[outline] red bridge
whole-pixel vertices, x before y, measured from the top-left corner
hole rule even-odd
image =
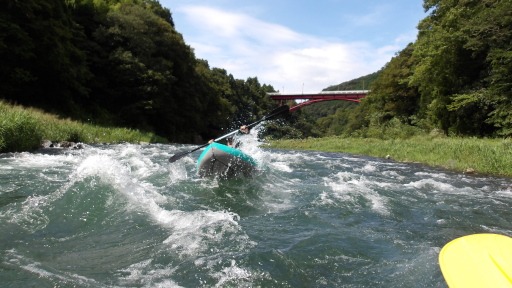
[[[370,90],[349,90],[345,91],[324,91],[317,93],[268,93],[272,100],[280,100],[280,104],[283,105],[283,100],[308,100],[290,108],[290,112],[297,110],[305,106],[315,103],[323,101],[338,100],[342,100],[349,101],[360,102],[360,99],[365,97]]]

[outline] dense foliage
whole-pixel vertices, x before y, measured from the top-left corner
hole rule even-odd
[[[373,137],[380,133],[382,138],[389,128],[395,127],[413,134],[418,131],[440,131],[448,135],[473,136],[512,136],[512,0],[424,0],[424,8],[431,13],[419,23],[417,40],[398,53],[382,70],[370,88],[372,92],[363,100],[361,104],[344,116],[351,120],[337,134],[368,136]]]
[[[175,30],[171,12],[155,0],[5,0],[0,2],[0,98],[25,105],[39,107],[47,111],[86,122],[109,126],[123,126],[154,132],[172,141],[187,142],[218,136],[222,129],[260,118],[278,103],[273,103],[266,93],[273,90],[272,86],[261,85],[256,77],[245,80],[235,79],[223,69],[210,68],[207,61],[196,58],[192,48],[185,43],[181,34]]]
[[[224,69],[210,67],[207,61],[196,58],[193,49],[185,43],[181,34],[176,31],[170,10],[162,7],[157,0],[2,0],[0,7],[0,98],[20,104],[42,108],[46,111],[94,124],[135,128],[155,133],[174,142],[190,142],[213,138],[242,124],[255,121],[276,106],[266,93],[274,91],[273,86],[261,85],[257,78],[236,79]],[[431,132],[461,136],[512,136],[512,0],[424,0],[424,9],[430,14],[419,23],[417,40],[398,53],[378,72],[342,84],[330,86],[325,90],[352,90],[371,89],[370,93],[360,104],[346,101],[333,101],[316,104],[294,113],[280,122],[271,123],[264,132],[278,138],[298,138],[337,135],[387,138],[403,138],[420,133]]]

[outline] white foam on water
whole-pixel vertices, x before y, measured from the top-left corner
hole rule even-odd
[[[416,172],[415,175],[424,177],[442,179],[450,179],[447,174],[443,173],[437,173],[429,172],[419,171],[421,172]]]
[[[168,278],[172,277],[176,269],[171,267],[155,268],[152,259],[148,259],[131,265],[124,269],[119,270],[119,272],[130,273],[126,276],[119,278],[120,285],[125,286],[134,286],[151,287],[174,288],[179,288],[183,287]]]
[[[219,179],[217,178],[213,178],[211,179],[197,179],[196,182],[199,183],[200,187],[204,189],[211,189],[218,188],[219,186]]]
[[[224,222],[234,226],[238,226],[239,217],[236,213],[224,211],[219,212],[202,210],[189,212],[175,210],[171,211],[163,210],[158,214],[154,216],[158,221],[175,230],[188,231],[200,231],[201,229],[210,227],[219,222]]]
[[[151,175],[160,168],[160,165],[152,162],[150,158],[144,155],[143,154],[140,146],[130,145],[125,146],[120,152],[120,156],[124,161],[130,167],[134,177],[141,178],[147,177]]]
[[[188,179],[188,174],[186,168],[186,164],[187,159],[182,161],[178,161],[169,164],[169,179],[172,184]]]
[[[128,209],[132,208],[142,211],[152,211],[153,215],[158,214],[161,209],[158,204],[170,202],[174,199],[159,194],[157,188],[143,179],[161,168],[140,154],[140,149],[131,145],[123,145],[119,147],[105,151],[91,149],[84,157],[74,156],[70,157],[66,156],[35,155],[30,160],[43,167],[56,164],[63,159],[67,159],[71,162],[76,164],[74,168],[68,164],[68,176],[63,185],[53,192],[46,195],[36,195],[30,196],[21,203],[13,203],[0,218],[6,218],[8,222],[15,223],[32,232],[43,229],[50,221],[46,215],[52,204],[66,194],[75,183],[89,177],[97,177],[102,182],[112,186],[117,191],[127,199]],[[88,185],[96,185],[93,179]],[[26,161],[28,157],[21,160]]]
[[[48,200],[48,196],[30,196],[21,204],[21,208],[11,208],[7,210],[4,214],[0,215],[0,219],[2,218],[6,219],[6,222],[16,224],[26,230],[30,232],[34,232],[42,229],[46,227],[49,223],[49,219],[46,215],[44,209],[47,204]]]
[[[72,154],[51,155],[41,154],[36,154],[25,152],[21,153],[16,153],[13,157],[9,158],[3,158],[11,165],[5,166],[7,167],[2,166],[1,170],[9,168],[14,169],[11,167],[15,166],[17,170],[34,169],[40,170],[45,169],[50,169],[65,167],[79,162],[79,158],[82,153],[76,154],[78,155]]]
[[[74,179],[69,179],[68,175],[72,173],[74,164],[78,163],[81,153],[77,155],[54,155],[24,153],[17,153],[11,158],[5,158],[1,160],[10,163],[10,167],[16,167],[9,170],[10,175],[15,171],[21,171],[22,174],[27,174],[27,177],[34,177],[38,176],[46,182],[50,182],[54,183],[59,182],[65,183],[60,188],[53,192],[45,195],[39,195],[35,194],[28,196],[23,202],[14,202],[7,205],[3,213],[0,213],[0,219],[5,219],[6,222],[16,224],[30,232],[34,232],[44,228],[48,225],[49,221],[46,211],[52,202],[62,197],[66,192],[74,183]],[[50,176],[45,174],[49,171],[53,172]],[[33,185],[33,183],[26,183],[22,185]],[[35,181],[36,184],[44,181]]]
[[[406,177],[402,175],[401,175],[395,171],[391,171],[387,170],[388,171],[383,171],[382,174],[383,175],[389,178],[393,178],[397,180],[404,180]]]
[[[281,212],[292,209],[296,206],[291,201],[293,194],[297,194],[297,190],[290,189],[290,184],[294,183],[293,179],[286,181],[277,181],[265,183],[263,187],[266,192],[263,196],[262,194],[263,205],[269,213],[274,213]],[[297,183],[295,185],[299,184],[297,179]]]
[[[168,210],[163,208],[159,205],[172,203],[173,199],[169,196],[164,196],[159,193],[157,188],[140,178],[146,177],[145,173],[146,169],[153,171],[161,169],[151,163],[146,163],[145,161],[133,162],[130,157],[140,157],[138,151],[128,147],[128,151],[124,150],[122,154],[124,158],[123,163],[110,156],[98,155],[88,157],[78,167],[76,173],[82,177],[94,176],[100,178],[102,182],[112,185],[114,189],[124,196],[127,201],[125,204],[127,209],[146,214],[157,224],[169,231],[169,236],[163,241],[164,247],[184,258],[198,255],[208,252],[214,247],[221,247],[225,241],[231,241],[230,246],[237,242],[241,250],[247,245],[252,245],[238,223],[239,217],[236,213],[223,211],[198,210],[192,211]],[[132,162],[136,164],[135,168],[131,167]],[[126,156],[130,154],[135,156]]]
[[[249,134],[244,134],[236,136],[238,141],[240,141],[240,145],[237,149],[250,156],[255,160],[258,165],[260,170],[268,169],[266,168],[271,165],[272,159],[272,152],[261,147],[266,145],[260,141],[257,136],[262,126],[258,125],[259,126],[254,127]]]
[[[193,260],[194,265],[201,269],[206,269],[213,278],[217,278],[220,284],[215,287],[223,287],[222,283],[230,283],[234,280],[247,278],[251,274],[238,267],[224,267],[225,258],[233,252],[238,253],[256,246],[242,230],[238,224],[239,218],[235,213],[223,211],[218,212],[205,210],[191,211],[168,211],[160,209],[151,212],[156,222],[169,231],[169,236],[162,243],[161,250],[156,254],[175,254],[183,261]],[[171,279],[180,266],[173,267],[174,264],[162,265],[153,263],[153,258],[131,265],[127,268],[119,271],[130,273],[120,279],[122,285],[130,286],[134,285],[146,287],[181,287]]]
[[[239,218],[237,214],[231,212],[223,211],[217,212],[204,210],[187,212],[174,210],[175,211],[161,211],[157,217],[157,221],[166,227],[170,229],[170,235],[163,243],[169,245],[170,249],[182,257],[188,257],[201,254],[211,249],[211,245],[218,246],[224,241],[240,242],[242,248],[247,237],[238,225]]]
[[[353,154],[352,156],[348,156],[344,157],[345,160],[355,162],[360,162],[361,160],[360,158],[356,157],[355,158]]]
[[[458,190],[455,186],[442,182],[436,180],[431,178],[426,178],[428,179],[423,179],[405,184],[403,185],[406,187],[410,187],[418,189],[424,189],[435,192],[445,192],[443,193],[453,192]]]
[[[274,162],[269,165],[273,170],[277,170],[285,172],[291,172],[294,170],[290,167],[289,163],[283,162]]]
[[[156,187],[143,179],[161,170],[160,166],[148,160],[140,161],[132,161],[133,158],[140,158],[145,159],[138,152],[134,155],[120,160],[114,155],[98,155],[90,156],[83,160],[81,164],[77,167],[75,174],[83,178],[88,177],[99,177],[104,183],[112,185],[114,189],[118,191],[128,199],[132,205],[150,206],[157,203],[166,203],[170,201],[169,197],[161,195]],[[137,164],[131,167],[132,162]],[[127,148],[133,152],[129,146]]]
[[[44,228],[48,225],[50,220],[46,214],[46,210],[51,209],[51,204],[62,197],[77,180],[78,179],[71,179],[54,192],[47,195],[34,195],[27,197],[22,203],[12,203],[8,205],[8,208],[4,214],[0,214],[0,219],[5,217],[6,222],[15,224],[32,233]]]
[[[492,191],[491,195],[496,197],[510,199],[512,198],[512,187],[508,187],[503,189],[495,191]],[[483,187],[486,188],[488,187]]]
[[[373,172],[377,171],[377,167],[376,166],[369,163],[367,164],[362,168],[358,168],[354,169],[354,171],[358,171],[366,173]]]
[[[300,155],[299,153],[285,153],[281,152],[278,150],[274,150],[273,153],[270,154],[272,161],[279,162],[290,163],[290,162],[295,164],[299,162],[297,160]]]
[[[381,195],[371,187],[374,182],[367,180],[364,176],[360,176],[349,172],[340,172],[329,178],[323,178],[325,185],[331,189],[320,194],[320,204],[325,205],[337,205],[344,206],[350,204],[355,210],[363,209],[360,199],[362,198],[371,203],[371,209],[380,214],[389,215],[390,213],[386,206],[387,198]]]
[[[318,159],[313,156],[307,156],[302,153],[298,152],[292,154],[286,153],[281,153],[274,151],[270,151],[267,149],[263,149],[267,145],[259,140],[257,135],[264,127],[260,124],[253,128],[249,134],[239,135],[237,139],[241,141],[240,149],[241,151],[254,158],[259,165],[268,166],[272,165],[272,168],[282,169],[282,171],[288,172],[291,170],[290,165],[300,163],[306,161],[315,161]]]
[[[289,173],[293,172],[293,165],[294,165],[299,162],[298,161],[298,156],[295,154],[285,154],[273,151],[273,153],[269,154],[268,160],[269,162],[268,166],[269,166],[271,170],[276,170]]]
[[[226,267],[219,272],[213,274],[212,276],[218,279],[218,283],[214,287],[224,287],[234,285],[238,287],[252,287],[253,285],[252,281],[253,273],[252,273],[246,269],[241,268],[237,266],[235,260],[231,260],[231,267]]]

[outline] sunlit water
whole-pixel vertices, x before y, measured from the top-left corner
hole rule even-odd
[[[436,259],[442,246],[454,238],[475,233],[496,233],[512,236],[512,179],[466,175],[422,166],[348,154],[263,149],[249,140],[243,148],[261,164],[260,174],[250,179],[201,179],[196,176],[195,166],[200,150],[172,164],[167,161],[173,154],[196,147],[180,145],[131,145],[91,146],[62,155],[30,154],[3,155],[0,161],[0,287],[446,287]]]

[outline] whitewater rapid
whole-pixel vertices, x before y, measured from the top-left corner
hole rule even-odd
[[[244,179],[204,179],[197,177],[195,167],[200,150],[174,163],[167,162],[173,154],[196,147],[191,145],[130,145],[91,146],[59,155],[30,153],[6,154],[0,158],[0,281],[4,287],[350,287],[446,287],[437,263],[438,254],[442,246],[454,238],[475,233],[494,233],[512,236],[512,188],[511,178],[463,174],[425,166],[351,154],[297,151],[273,150],[251,138],[241,148],[258,161],[261,171],[256,177]]]

